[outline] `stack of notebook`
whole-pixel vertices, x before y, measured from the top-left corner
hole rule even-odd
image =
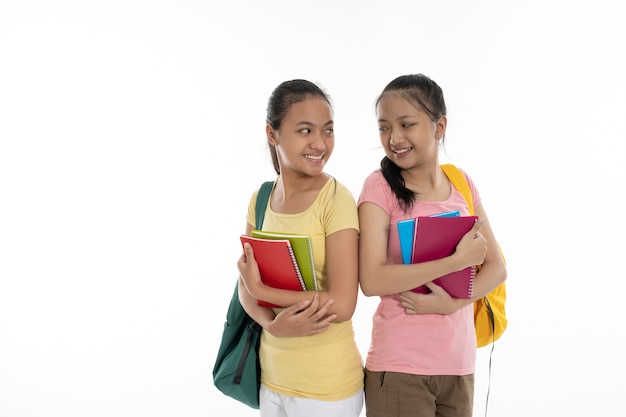
[[[253,230],[250,236],[243,235],[240,237],[242,245],[248,241],[252,246],[262,280],[266,285],[276,288],[298,291],[314,290],[318,289],[314,263],[313,252],[310,236],[297,234],[257,230]],[[272,304],[262,300],[258,300],[259,305],[270,307],[286,307]]]
[[[425,216],[399,221],[397,225],[402,253],[403,263],[408,264],[436,260],[452,255],[462,237],[471,230],[478,216],[460,216],[457,211],[433,216]],[[460,271],[457,271],[435,279],[434,283],[440,286],[454,298],[471,298],[473,293],[473,285],[477,267],[468,267]],[[419,293],[428,293],[431,291],[425,286],[421,286],[412,290]]]

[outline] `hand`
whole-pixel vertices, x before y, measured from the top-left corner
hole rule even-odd
[[[402,307],[404,307],[406,314],[437,314],[448,315],[453,313],[465,305],[467,303],[462,300],[453,299],[443,288],[431,282],[426,284],[432,292],[427,294],[416,293],[412,291],[406,291],[399,294]]]
[[[249,243],[244,243],[244,252],[238,260],[237,265],[239,271],[246,288],[251,295],[253,297],[258,299],[257,293],[257,289],[263,286],[259,270],[258,265],[255,259],[252,247]]]
[[[320,307],[319,295],[315,294],[312,301],[305,300],[286,308],[277,315],[267,329],[271,334],[277,337],[287,337],[312,335],[320,333],[329,329],[331,324],[336,318],[336,314],[326,315],[333,303],[332,299],[328,300],[325,304]]]
[[[462,265],[460,269],[470,266],[481,265],[483,262],[487,252],[486,240],[479,232],[480,227],[482,224],[482,220],[478,219],[470,231],[466,233],[456,247],[455,254],[456,255],[462,256]]]

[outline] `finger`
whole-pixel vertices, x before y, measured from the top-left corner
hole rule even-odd
[[[305,300],[307,301],[306,305],[301,308],[297,311],[297,314],[301,315],[307,318],[311,316],[317,311],[319,303],[319,295],[315,294],[312,300]]]
[[[424,294],[417,293],[412,291],[406,291],[401,293],[400,294],[400,298],[402,301],[411,302],[417,301],[418,299],[424,295]]]
[[[243,265],[247,264],[254,265],[256,262],[254,255],[254,252],[252,247],[247,241],[243,246],[243,253],[240,259],[240,260]]]
[[[334,301],[333,299],[329,299],[322,307],[317,310],[313,316],[316,320],[319,320],[323,318],[328,312],[332,305],[333,305]]]
[[[306,309],[311,304],[311,300],[306,299],[308,300],[303,300],[288,307],[283,310],[283,312],[287,315],[294,315],[299,313]]]
[[[307,335],[315,335],[323,332],[331,328],[330,324],[329,324],[323,327],[311,329],[308,331]]]
[[[402,291],[399,295],[401,299],[409,299],[408,295],[406,294],[409,292],[405,291],[403,293]]]
[[[247,263],[247,258],[245,253],[242,253],[240,257],[239,257],[237,261],[237,265],[241,268],[241,267],[246,265]]]
[[[442,297],[442,296],[447,298],[451,296],[440,286],[431,282],[427,284],[428,288],[430,288],[431,292],[431,294],[425,296],[429,297]]]
[[[331,323],[337,318],[337,314],[332,314],[328,316],[317,322],[312,326],[312,330],[326,329],[330,327]]]
[[[319,307],[320,300],[319,295],[318,293],[315,293],[312,301],[308,309],[307,309],[311,315],[315,313]]]
[[[254,258],[254,254],[253,249],[249,242],[245,242],[247,243],[244,243],[244,253],[246,257],[249,257]]]
[[[482,225],[483,221],[481,218],[477,218],[470,232],[474,234],[475,236],[477,235],[479,230]]]
[[[432,292],[439,291],[443,291],[443,289],[438,285],[431,281],[425,284]]]

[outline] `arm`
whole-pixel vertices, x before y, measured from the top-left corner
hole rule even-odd
[[[337,321],[345,321],[351,319],[356,307],[358,295],[358,241],[359,239],[357,230],[351,228],[338,231],[330,235],[326,239],[327,291],[319,293],[323,300],[327,297],[335,301],[331,310],[333,313],[337,314]]]
[[[463,238],[454,254],[442,259],[409,265],[401,264],[387,264],[387,250],[389,235],[389,216],[383,209],[372,203],[366,202],[359,205],[359,217],[361,232],[359,243],[359,264],[361,289],[366,296],[380,296],[400,293],[428,283],[437,278],[446,274],[463,269],[471,265],[480,264],[485,256],[484,242],[483,238],[473,239],[480,226],[479,222]]]
[[[253,257],[251,262],[247,262],[245,253],[239,258],[238,265],[241,274],[239,280],[238,292],[240,301],[245,311],[259,324],[273,335],[279,337],[313,335],[327,330],[336,318],[336,314],[330,314],[329,310],[333,303],[331,299],[322,304],[318,295],[300,300],[277,314],[270,308],[259,306],[256,299],[247,291],[243,274],[258,274],[258,269]],[[246,234],[251,234],[252,226],[248,224],[246,230]]]
[[[328,314],[335,314],[337,321],[349,320],[354,312],[358,295],[358,232],[354,229],[343,229],[326,237],[326,259],[328,288],[324,291],[292,291],[273,288],[265,285],[261,280],[251,247],[247,246],[244,254],[237,263],[246,289],[250,296],[254,299],[262,299],[278,305],[290,306],[307,300],[311,302],[315,294],[318,296],[320,305],[332,304],[328,310]]]
[[[432,283],[426,284],[433,292],[429,294],[417,294],[409,291],[401,293],[401,300],[407,314],[450,314],[475,301],[482,298],[506,280],[507,271],[496,239],[482,204],[476,208],[476,213],[482,221],[480,232],[486,243],[486,253],[480,271],[475,278],[473,295],[471,299],[453,299],[440,287]],[[462,250],[458,246],[456,250]],[[460,247],[464,242],[459,243]]]
[[[330,328],[330,324],[335,320],[336,316],[332,314],[327,314],[329,309],[332,304],[332,300],[321,306],[319,302],[319,296],[314,296],[313,301],[305,300],[295,304],[286,308],[276,315],[271,308],[259,306],[254,298],[246,291],[245,285],[240,277],[239,284],[239,297],[242,305],[247,313],[268,332],[277,337],[288,337],[312,335],[320,333]]]
[[[507,277],[507,271],[501,251],[494,233],[491,227],[485,210],[482,204],[476,208],[476,213],[483,222],[479,233],[484,237],[487,243],[487,252],[479,272],[475,278],[473,296],[470,302],[473,302],[485,296],[494,289],[505,281]]]

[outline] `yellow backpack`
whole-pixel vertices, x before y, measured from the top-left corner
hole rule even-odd
[[[505,330],[508,323],[505,310],[506,294],[506,290],[505,283],[502,283],[483,298],[474,302],[474,318],[476,333],[478,347],[486,346],[498,340]],[[470,189],[465,178],[459,169],[452,164],[443,164],[441,167],[453,185],[464,197],[469,207],[470,215],[474,215],[474,208],[473,201]]]

